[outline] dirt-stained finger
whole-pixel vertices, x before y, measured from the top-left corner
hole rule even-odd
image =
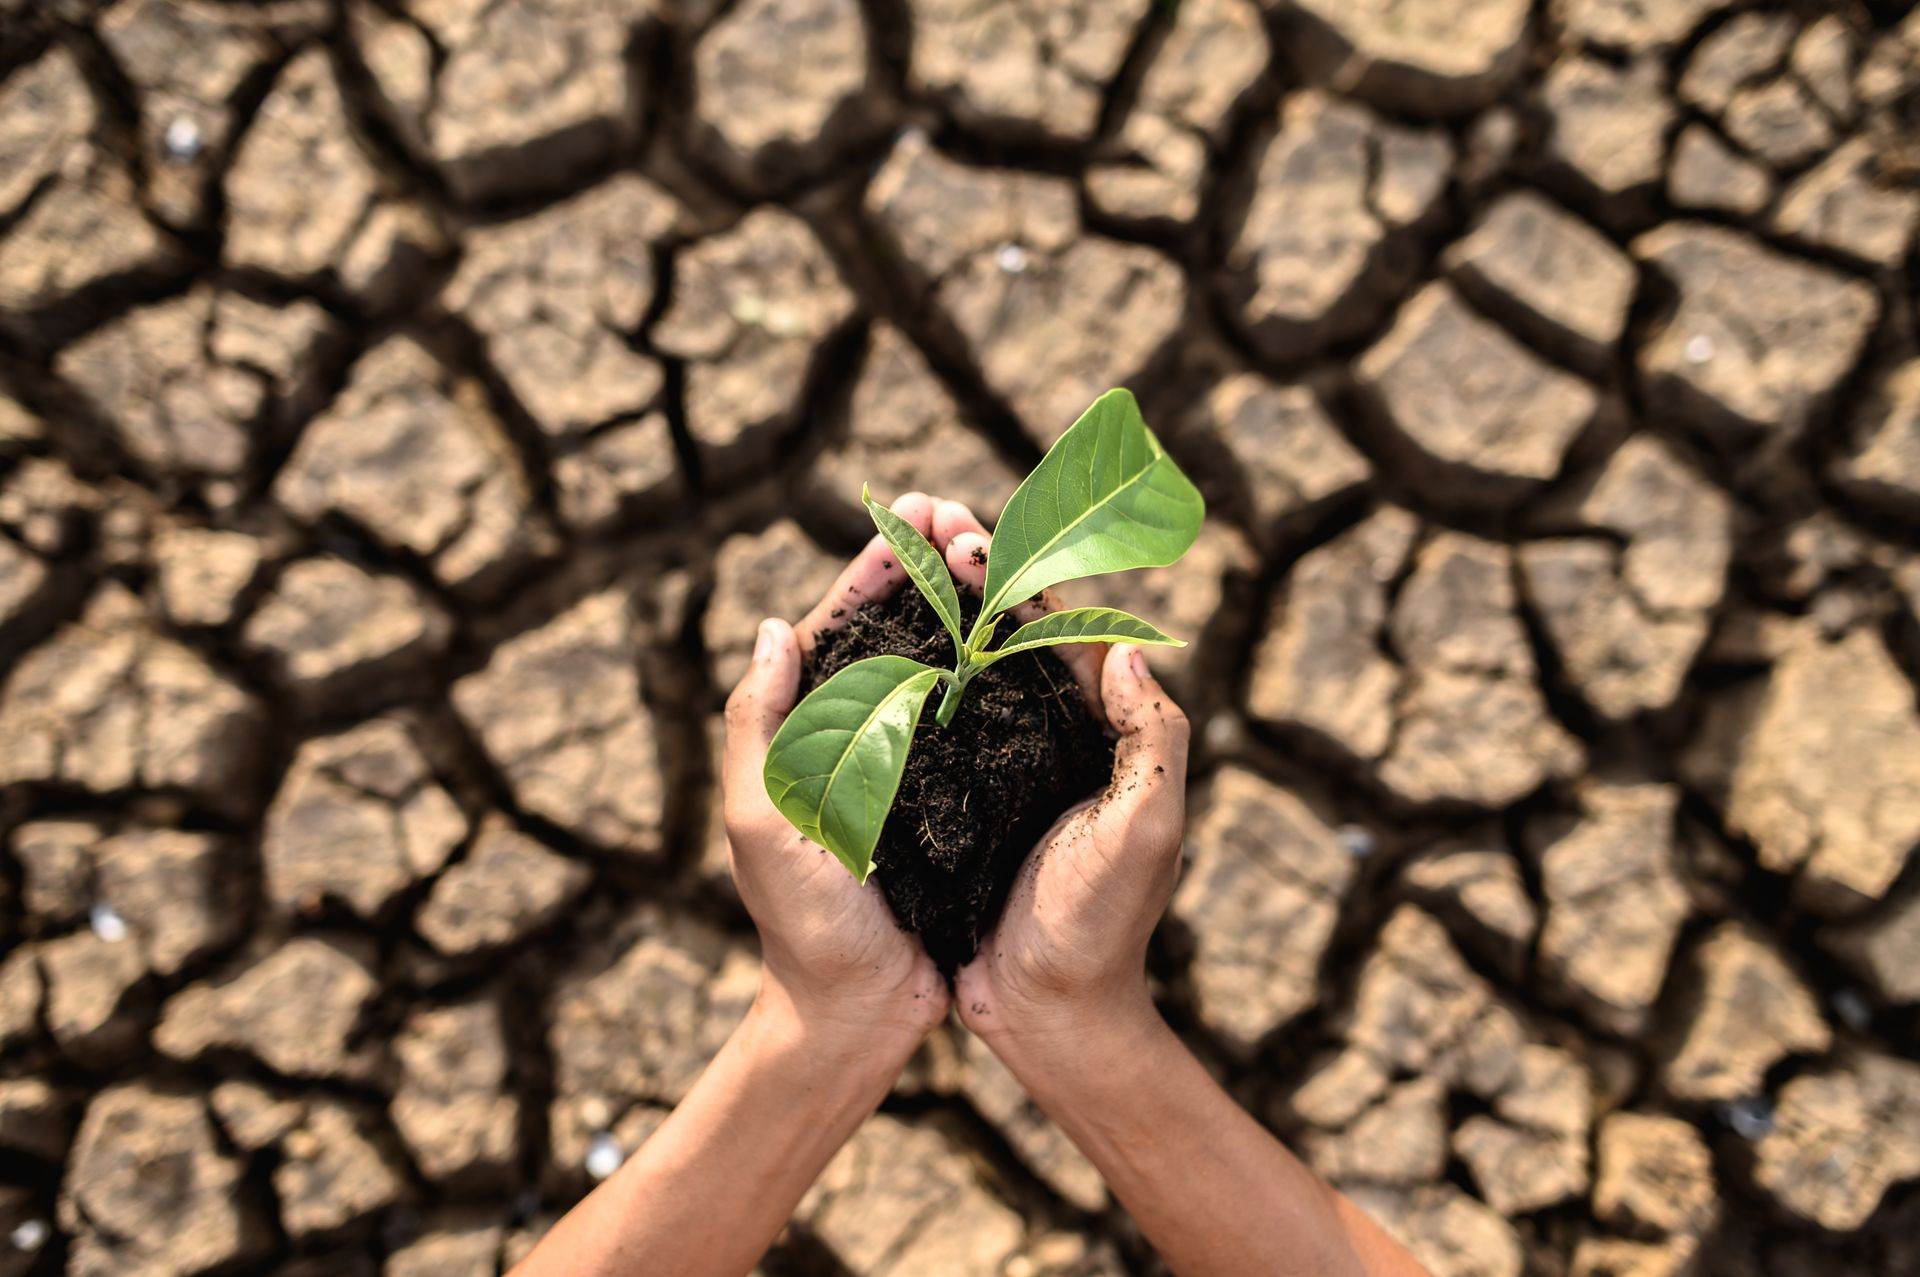
[[[953,540],[960,535],[968,533],[976,534],[984,540],[989,534],[983,522],[963,503],[935,497],[931,541],[944,554]]]
[[[947,543],[943,550],[949,570],[958,586],[977,595],[983,591],[989,545],[988,538],[983,532],[968,530],[958,534]]]
[[[845,625],[848,617],[865,602],[888,597],[907,580],[906,572],[884,539],[877,532],[840,574],[821,601],[802,618],[795,627],[802,651],[811,651],[817,635]],[[927,537],[931,535],[934,507],[934,500],[921,492],[902,494],[890,508]]]

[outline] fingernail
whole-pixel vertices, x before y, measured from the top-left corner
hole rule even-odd
[[[753,655],[753,661],[764,661],[770,658],[774,651],[776,622],[770,617],[762,621],[758,629]]]
[[[1150,678],[1150,674],[1144,652],[1136,646],[1131,648],[1128,654],[1129,663],[1135,678],[1144,681]]]

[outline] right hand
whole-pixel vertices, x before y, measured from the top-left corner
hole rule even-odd
[[[1071,1046],[1085,1025],[1154,1014],[1146,983],[1145,962],[1149,939],[1171,898],[1179,870],[1184,824],[1189,724],[1184,714],[1150,674],[1140,648],[1123,643],[1107,648],[1056,647],[1095,695],[1090,704],[1118,734],[1113,780],[1105,791],[1069,810],[1041,840],[1018,875],[1003,914],[973,960],[957,973],[954,997],[962,1022],[1001,1056],[1054,1041]],[[948,523],[947,562],[958,580],[979,590],[986,574],[981,549],[991,554],[990,542],[975,520],[971,529],[952,531],[951,503],[941,502],[935,523]]]

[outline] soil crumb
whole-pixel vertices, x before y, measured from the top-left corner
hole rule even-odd
[[[950,726],[937,727],[934,714],[942,694],[937,688],[926,704],[896,802],[876,847],[875,877],[901,926],[918,934],[938,966],[949,976],[973,956],[980,940],[997,920],[1019,868],[1036,842],[1064,810],[1106,785],[1112,776],[1115,743],[1097,723],[1070,671],[1052,652],[1043,650],[1009,657],[973,679]],[[821,636],[803,677],[803,694],[852,662],[875,655],[903,655],[946,669],[953,664],[953,644],[928,601],[909,585],[887,599],[864,604],[851,615],[845,628]],[[979,599],[962,591],[962,609],[968,624],[978,611]]]

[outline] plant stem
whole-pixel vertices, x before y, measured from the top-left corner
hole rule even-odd
[[[957,710],[965,685],[963,681],[956,679],[946,684],[946,690],[942,700],[936,711],[936,724],[943,728],[949,725]]]

